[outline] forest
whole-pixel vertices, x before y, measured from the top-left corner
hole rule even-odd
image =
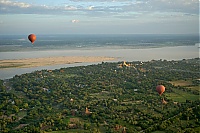
[[[161,60],[123,62],[106,62],[85,66],[70,67],[53,70],[45,70],[37,71],[20,75],[15,75],[12,79],[0,80],[0,132],[5,133],[67,133],[136,133],[140,132],[149,133],[199,133],[200,129],[200,106],[199,87],[200,83],[199,58],[190,59],[174,60],[169,61],[160,59]],[[165,92],[160,96],[156,90],[156,85],[161,85],[165,86]]]

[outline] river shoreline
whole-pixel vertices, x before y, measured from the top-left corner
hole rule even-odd
[[[28,68],[35,67],[46,66],[70,64],[78,63],[93,62],[97,62],[110,61],[115,60],[115,58],[109,57],[103,57],[97,56],[99,57],[83,56],[62,56],[60,57],[52,57],[34,58],[18,59],[14,59],[0,60],[0,69],[18,68]]]
[[[109,49],[77,50],[58,50],[36,51],[32,51],[26,52],[28,51],[14,52],[0,52],[0,60],[13,60],[17,59],[17,60],[29,58],[48,58],[69,57],[90,57],[94,59],[97,57],[107,57],[111,59],[112,60],[106,60],[102,58],[102,59],[95,62],[95,60],[91,60],[87,62],[77,61],[74,60],[71,64],[65,64],[67,63],[61,64],[52,64],[52,63],[44,65],[40,65],[35,67],[34,66],[26,68],[18,68],[0,69],[0,79],[6,79],[11,78],[16,75],[24,74],[25,73],[29,73],[33,71],[45,69],[58,69],[66,67],[71,67],[87,65],[96,64],[103,62],[101,61],[108,62],[129,61],[127,62],[136,61],[141,61],[160,60],[158,59],[167,60],[178,60],[195,58],[199,58],[199,49],[197,45],[192,45],[194,46],[187,46],[165,47],[159,48],[137,49]]]

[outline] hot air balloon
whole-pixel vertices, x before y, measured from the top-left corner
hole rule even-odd
[[[34,43],[36,39],[36,35],[34,34],[30,34],[28,37],[28,38],[32,44]]]
[[[158,85],[156,88],[156,89],[160,96],[161,96],[164,91],[165,91],[165,87],[162,85]]]

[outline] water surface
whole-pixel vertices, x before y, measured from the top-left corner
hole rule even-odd
[[[163,59],[170,60],[179,60],[186,59],[195,58],[199,57],[199,46],[194,44],[199,44],[199,37],[196,35],[39,35],[36,42],[32,45],[27,39],[25,35],[20,35],[4,36],[0,35],[0,60],[9,59],[13,59],[36,58],[45,57],[68,56],[103,56],[114,57],[116,58],[115,62],[122,61],[146,61]],[[18,74],[28,73],[36,70],[49,69],[58,69],[64,67],[69,67],[82,65],[97,64],[95,63],[79,63],[75,64],[69,64],[48,66],[29,68],[0,69],[0,79],[5,79],[10,78]]]

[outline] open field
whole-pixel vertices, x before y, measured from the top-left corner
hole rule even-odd
[[[100,56],[96,57],[88,56],[64,56],[60,57],[54,57],[36,58],[32,58],[20,59],[4,60],[0,60],[0,69],[7,68],[27,68],[32,67],[47,66],[52,65],[69,64],[77,63],[90,62],[98,62],[114,60],[116,58],[110,57],[104,57]]]
[[[200,91],[200,86],[194,86],[190,87],[186,87],[192,90]]]
[[[192,82],[192,80],[178,80],[176,81],[170,81],[171,84],[175,86],[179,86],[187,88],[187,89],[200,92],[200,86],[198,85],[194,85]]]
[[[166,95],[168,99],[173,99],[174,101],[181,102],[186,102],[186,100],[192,100],[193,101],[199,99],[199,95],[195,95],[191,93],[176,89],[171,89],[174,91],[171,93],[166,94],[168,93],[164,94]]]
[[[175,81],[171,81],[170,83],[176,86],[187,86],[192,85],[192,81],[188,80],[187,81],[183,80],[179,80]]]

